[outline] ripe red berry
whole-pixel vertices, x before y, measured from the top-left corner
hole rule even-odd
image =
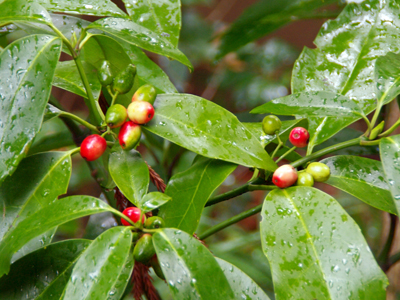
[[[287,164],[281,166],[277,169],[275,171],[272,178],[272,182],[277,186],[280,188],[285,188],[291,186],[296,182],[298,177],[296,169],[292,166]]]
[[[308,143],[309,139],[309,133],[306,128],[300,127],[295,127],[297,128],[293,128],[291,132],[290,131],[289,139],[291,143],[295,146],[299,148],[306,147]]]
[[[148,122],[153,118],[154,114],[154,108],[151,103],[144,101],[135,101],[131,103],[130,103],[127,109],[129,119],[135,123],[138,124],[144,124]]]
[[[130,219],[133,223],[137,223],[139,221],[141,213],[141,211],[139,208],[135,207],[127,207],[122,213]],[[127,221],[125,219],[121,218],[121,223],[126,226],[131,226],[131,224]],[[142,215],[142,224],[144,224],[146,218],[144,212]]]
[[[80,153],[82,157],[88,161],[93,161],[99,158],[105,151],[107,147],[107,143],[105,139],[97,134],[93,134],[85,138],[82,143],[80,149]]]
[[[130,150],[134,148],[139,142],[140,141],[141,133],[140,125],[137,124],[131,121],[128,121],[123,124],[119,132],[118,139],[122,149],[126,150]]]

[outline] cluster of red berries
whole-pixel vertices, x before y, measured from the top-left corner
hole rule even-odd
[[[153,104],[156,97],[156,91],[154,87],[148,84],[147,84],[140,87],[135,93],[132,98],[132,101],[127,108],[120,104],[113,104],[107,111],[105,118],[108,127],[113,129],[120,127],[118,137],[119,143],[124,150],[130,150],[136,147],[140,140],[141,134],[141,130],[140,125],[144,124],[152,120],[154,113],[154,109]],[[107,147],[107,142],[101,135],[94,134],[85,138],[82,143],[80,150],[81,156],[88,161],[92,161],[98,159],[105,151]]]
[[[134,258],[136,262],[140,262],[147,265],[151,265],[156,273],[161,279],[165,279],[158,261],[155,250],[152,240],[152,235],[149,233],[143,233],[139,231],[136,231],[133,234],[133,242],[136,243],[134,247],[133,254]],[[149,229],[157,229],[165,227],[165,221],[160,217],[154,216],[147,218],[143,212],[137,207],[130,207],[125,209],[122,213],[130,219],[134,224],[141,223],[138,227],[139,230],[144,224],[144,228]],[[123,218],[121,218],[121,223],[126,226],[133,226]]]
[[[327,181],[330,175],[330,170],[328,166],[319,162],[314,162],[308,165],[307,169],[297,172],[295,168],[289,164],[283,165],[276,169],[272,178],[272,182],[277,186],[281,188],[285,188],[296,184],[300,186],[314,186],[314,181],[321,182]],[[289,140],[295,147],[302,148],[308,145],[310,135],[306,128],[300,127],[294,127],[289,134]],[[279,118],[274,115],[270,115],[263,118],[262,127],[265,134],[272,135],[277,134],[281,127],[282,123]]]

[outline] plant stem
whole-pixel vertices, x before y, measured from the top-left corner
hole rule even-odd
[[[328,154],[332,152],[360,144],[360,143],[363,139],[360,137],[341,143],[328,147],[309,155],[302,158],[292,163],[291,165],[296,168],[312,160],[316,159],[320,157]]]
[[[97,132],[95,133],[100,133],[100,132],[97,127],[84,120],[77,116],[73,114],[64,111],[59,114],[59,117],[65,117],[73,120],[81,124],[86,127],[92,131]]]
[[[80,151],[80,147],[78,147],[74,148],[74,149],[70,151],[70,154],[71,156],[79,152]]]
[[[375,125],[380,113],[382,106],[382,102],[381,104],[380,100],[375,111],[369,127],[367,131],[366,136],[368,137]]]
[[[275,161],[277,163],[287,156],[289,154],[294,151],[297,147],[295,146],[290,149]]]
[[[277,133],[276,137],[278,141],[278,144],[271,156],[272,160],[274,158],[277,152],[283,144],[283,143],[280,138],[278,134]]]
[[[378,138],[386,137],[387,136],[393,132],[400,124],[400,117],[396,122],[396,123],[392,125],[389,129],[382,133],[378,135]]]
[[[278,189],[278,187],[274,185],[254,185],[250,184],[248,187],[248,191],[265,190],[271,190]]]
[[[116,99],[119,94],[118,90],[117,92],[116,90],[115,94],[112,95],[112,101],[110,107],[114,105]]]
[[[389,214],[390,220],[390,226],[388,236],[385,244],[378,258],[379,263],[382,267],[382,269],[388,268],[391,266],[388,263],[390,250],[391,250],[394,238],[397,221],[397,217],[393,214]]]
[[[386,268],[383,270],[386,272],[388,270],[395,264],[399,261],[400,261],[400,252],[399,252],[395,254],[390,257]]]
[[[200,240],[204,240],[204,239],[221,230],[246,218],[247,218],[260,212],[262,208],[262,204],[241,213],[216,225],[207,230],[202,234],[198,236]]]

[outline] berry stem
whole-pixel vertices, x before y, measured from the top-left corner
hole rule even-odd
[[[203,240],[219,231],[244,219],[254,215],[260,212],[263,204],[261,204],[241,213],[218,224],[214,226],[207,230],[203,233],[198,236],[200,240]]]
[[[281,147],[283,144],[283,143],[280,138],[279,134],[276,134],[276,137],[278,141],[278,144],[271,156],[272,160],[274,158],[277,152]]]
[[[118,90],[117,92],[116,90],[115,94],[112,95],[112,101],[110,107],[114,105],[115,101],[119,94]]]
[[[290,149],[275,161],[277,163],[287,156],[289,154],[294,151],[297,147],[295,146]]]
[[[73,120],[88,128],[90,130],[96,133],[101,133],[97,127],[82,119],[74,114],[69,113],[64,111],[63,111],[57,116],[61,117],[65,117]]]

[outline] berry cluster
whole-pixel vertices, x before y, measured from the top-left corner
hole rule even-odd
[[[150,217],[146,219],[145,215],[139,208],[135,207],[130,207],[125,209],[122,213],[130,219],[138,227],[134,226],[139,230],[133,233],[133,242],[136,243],[134,247],[133,254],[135,261],[148,265],[152,266],[155,272],[161,279],[165,279],[159,264],[154,247],[152,240],[152,235],[149,233],[143,233],[140,229],[144,226],[145,229],[153,230],[165,227],[165,222],[161,217],[155,216]],[[121,223],[126,226],[131,226],[131,224],[123,218],[121,218]]]
[[[157,95],[156,90],[153,86],[146,84],[139,88],[132,97],[132,101],[127,108],[120,104],[114,104],[114,101],[118,95],[127,93],[131,90],[135,82],[136,68],[134,65],[129,65],[115,76],[113,76],[110,63],[105,60],[98,71],[98,78],[103,87],[107,88],[113,99],[112,105],[108,109],[105,116],[105,123],[109,128],[106,133],[111,129],[120,128],[118,136],[118,140],[121,146],[125,150],[131,150],[137,146],[141,137],[141,130],[140,125],[147,123],[154,117],[154,109],[153,104]],[[89,161],[97,160],[105,151],[107,147],[107,143],[103,136],[94,134],[85,138],[81,145],[80,152],[83,158]]]

